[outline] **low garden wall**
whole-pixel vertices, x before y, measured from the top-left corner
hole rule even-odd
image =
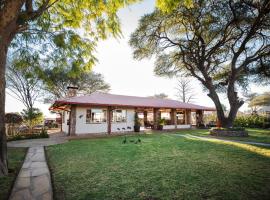
[[[248,132],[245,130],[234,130],[218,129],[211,129],[210,131],[210,135],[217,136],[221,136],[221,137],[225,136],[226,138],[226,136],[233,137],[246,137],[248,136]]]

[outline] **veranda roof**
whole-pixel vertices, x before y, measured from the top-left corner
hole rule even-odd
[[[55,101],[53,105],[50,109],[52,110],[56,109],[65,105],[82,105],[89,106],[93,105],[98,106],[113,106],[120,107],[153,108],[164,108],[187,109],[199,110],[210,111],[214,111],[217,109],[188,103],[184,103],[176,100],[167,99],[163,99],[151,97],[140,97],[134,96],[118,95],[106,93],[100,93],[96,92],[98,93],[93,93],[89,95],[83,96],[77,96],[69,98],[61,99]]]

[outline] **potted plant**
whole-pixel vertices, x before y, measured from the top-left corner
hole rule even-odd
[[[135,113],[134,122],[134,132],[140,132],[140,126],[141,126],[138,115],[139,114]]]
[[[163,130],[163,126],[165,125],[165,119],[163,118],[159,120],[158,129],[159,130]]]

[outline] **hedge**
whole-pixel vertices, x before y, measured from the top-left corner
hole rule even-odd
[[[268,117],[259,115],[242,115],[244,116],[239,116],[235,119],[234,124],[235,127],[239,127],[254,128],[270,128],[270,122]]]
[[[43,129],[42,129],[41,133],[24,134],[17,134],[13,136],[10,136],[6,139],[9,141],[21,140],[28,139],[32,139],[45,138],[49,138],[49,136],[47,132],[47,130]]]

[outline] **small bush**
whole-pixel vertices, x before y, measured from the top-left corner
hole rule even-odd
[[[18,134],[7,138],[8,141],[22,140],[27,139],[34,139],[45,138],[49,138],[49,136],[47,132],[47,130],[43,129],[42,129],[41,133],[25,134]]]
[[[234,126],[238,127],[255,128],[266,128],[270,125],[269,124],[268,120],[266,116],[256,115],[242,115],[244,116],[239,116],[235,119],[234,124]]]

